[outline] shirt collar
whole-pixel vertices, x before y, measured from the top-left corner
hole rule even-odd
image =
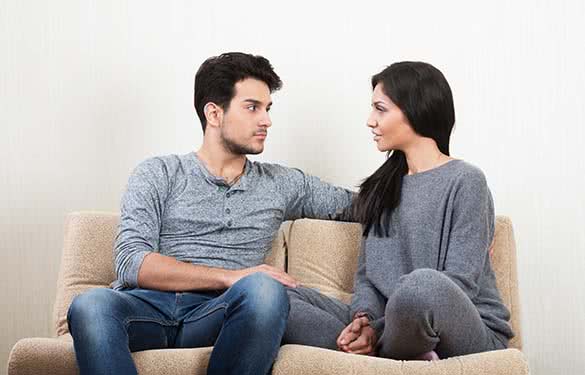
[[[251,177],[253,169],[252,167],[252,163],[247,157],[244,168],[244,172],[237,182],[233,185],[231,187],[227,184],[224,178],[213,175],[208,169],[204,162],[199,158],[195,152],[191,152],[190,154],[193,160],[197,165],[199,170],[207,181],[215,185],[228,187],[232,190],[246,190],[249,182],[248,181]]]

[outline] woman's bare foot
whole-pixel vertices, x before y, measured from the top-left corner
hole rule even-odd
[[[425,353],[424,353],[419,356],[415,358],[415,360],[434,361],[438,360],[440,359],[435,351],[430,351]]]

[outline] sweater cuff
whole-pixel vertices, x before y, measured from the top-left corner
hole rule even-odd
[[[381,318],[374,320],[370,320],[369,325],[373,328],[376,333],[377,338],[378,340],[381,336],[384,330],[385,323],[385,319],[386,318],[382,317]]]

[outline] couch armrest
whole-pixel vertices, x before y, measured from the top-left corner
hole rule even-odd
[[[8,358],[7,375],[67,375],[78,374],[74,353],[73,344],[68,334],[66,337],[58,338],[27,338],[19,340],[13,348]]]

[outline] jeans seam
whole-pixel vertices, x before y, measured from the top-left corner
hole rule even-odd
[[[183,324],[188,323],[195,322],[221,309],[226,309],[228,305],[226,302],[222,302],[224,303],[219,304],[213,308],[208,311],[207,311],[194,319],[187,319],[183,321]]]
[[[176,326],[179,324],[178,323],[171,321],[156,319],[145,317],[131,317],[124,319],[123,324],[127,329],[130,323],[139,322],[145,322],[156,323],[165,326]]]

